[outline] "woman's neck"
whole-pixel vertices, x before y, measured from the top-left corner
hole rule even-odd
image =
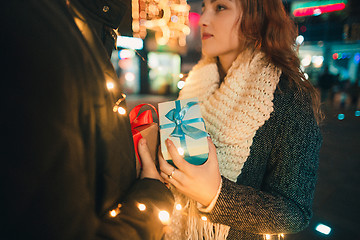
[[[225,70],[219,60],[218,58],[217,60],[217,64],[220,80],[220,84],[224,81],[225,75],[226,77],[227,71],[228,69]]]

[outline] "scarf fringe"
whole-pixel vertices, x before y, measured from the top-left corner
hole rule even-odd
[[[197,202],[188,198],[184,195],[180,193],[173,187],[171,187],[171,191],[173,192],[175,199],[176,204],[180,203],[183,206],[181,210],[174,208],[173,213],[172,221],[170,225],[170,230],[165,236],[165,240],[226,240],[230,229],[230,227],[225,225],[210,222],[209,219],[205,221],[201,219],[201,215],[197,208]]]

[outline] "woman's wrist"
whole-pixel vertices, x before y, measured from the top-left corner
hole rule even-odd
[[[212,200],[208,206],[205,206],[198,202],[197,201],[197,206],[198,210],[202,212],[207,213],[211,212],[211,211],[214,207],[221,191],[222,183],[222,179],[221,179],[218,190],[215,196]]]

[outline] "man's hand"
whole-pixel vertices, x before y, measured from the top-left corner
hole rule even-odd
[[[155,164],[154,159],[152,159],[149,149],[147,145],[146,139],[143,138],[139,140],[138,146],[139,156],[140,156],[143,168],[140,174],[140,179],[147,178],[149,178],[161,180],[161,178],[156,168]]]

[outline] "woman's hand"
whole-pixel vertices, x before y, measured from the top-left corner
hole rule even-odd
[[[175,186],[177,190],[196,201],[207,207],[216,195],[221,182],[221,177],[217,160],[216,149],[210,138],[208,138],[209,152],[208,160],[204,164],[199,166],[190,164],[180,156],[176,148],[171,140],[167,139],[166,144],[168,150],[177,169],[165,161],[160,150],[159,153],[159,159],[161,174],[162,178],[167,182]]]
[[[140,174],[140,179],[146,178],[150,178],[155,179],[162,180],[156,168],[154,161],[154,159],[152,159],[149,149],[147,145],[146,139],[143,138],[139,140],[138,147],[139,155],[141,159],[142,165],[142,170]]]

